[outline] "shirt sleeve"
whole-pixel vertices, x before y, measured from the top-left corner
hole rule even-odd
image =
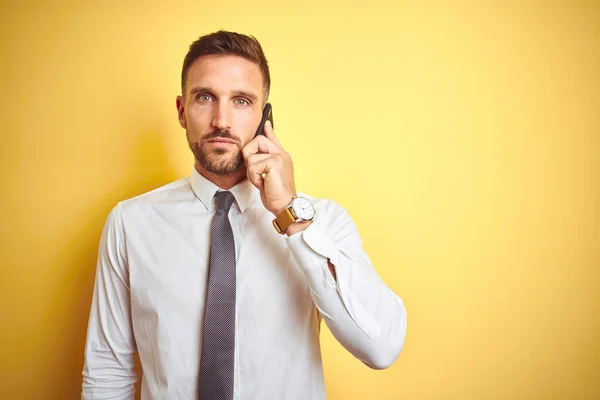
[[[136,348],[131,321],[129,286],[129,274],[127,265],[120,204],[112,210],[107,219],[102,233],[98,255],[95,283],[86,339],[82,389],[82,400],[106,399],[117,400],[134,399],[135,390],[134,385],[138,378],[136,373],[134,356]]]
[[[381,279],[376,272],[368,256],[363,249],[362,242],[356,226],[344,208],[329,200],[315,201],[316,215],[312,224],[302,232],[292,235],[286,239],[291,252],[304,275],[314,302],[329,329],[337,340],[356,357],[371,368],[382,369],[391,366],[398,357],[403,346],[406,333],[406,312],[403,302]],[[328,259],[334,267],[337,281],[332,276],[328,266]]]

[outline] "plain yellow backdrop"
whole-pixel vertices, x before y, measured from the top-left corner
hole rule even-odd
[[[324,327],[322,341],[328,399],[600,399],[600,7],[597,1],[440,1],[436,2],[332,1],[168,1],[36,2],[1,1],[0,19],[1,306],[0,398],[7,399],[77,399],[80,392],[84,342],[93,284],[98,241],[106,215],[117,202],[190,174],[192,157],[176,117],[175,98],[180,92],[180,68],[190,42],[220,28],[256,35],[270,60],[276,133],[294,160],[298,190],[334,199],[349,210],[357,224],[376,269],[388,285],[404,299],[408,312],[408,331],[404,351],[391,369],[371,371],[344,350]]]

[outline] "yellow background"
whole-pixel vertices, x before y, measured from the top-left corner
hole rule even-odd
[[[0,41],[1,298],[2,310],[0,397],[4,399],[77,399],[80,393],[83,348],[93,285],[97,246],[103,222],[115,203],[190,174],[192,157],[176,117],[175,98],[179,91],[181,65],[189,44],[199,36],[222,28],[255,35],[262,43],[272,70],[272,96],[276,133],[294,158],[298,190],[332,198],[350,210],[361,232],[365,246],[382,278],[404,299],[408,312],[408,334],[402,356],[389,370],[372,371],[353,358],[324,329],[323,348],[328,399],[600,399],[600,123],[600,5],[594,1],[348,2],[281,2],[263,1],[1,2]]]

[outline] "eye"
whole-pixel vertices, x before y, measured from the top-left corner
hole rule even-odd
[[[239,106],[244,106],[249,105],[249,103],[246,99],[240,98],[234,100],[235,104]]]
[[[208,102],[212,101],[212,97],[206,94],[199,94],[196,98],[202,102]]]

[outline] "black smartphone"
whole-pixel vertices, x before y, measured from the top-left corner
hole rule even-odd
[[[264,108],[261,121],[256,132],[255,137],[259,135],[263,135],[265,134],[264,130],[264,126],[267,120],[271,122],[272,127],[274,127],[273,120],[273,116],[272,107],[270,103],[267,103]]]

